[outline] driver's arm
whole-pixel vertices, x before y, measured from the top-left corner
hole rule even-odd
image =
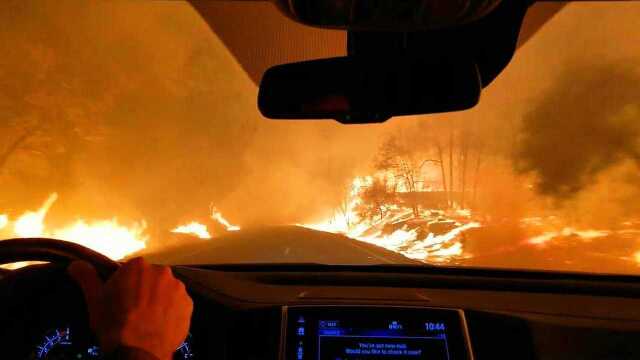
[[[70,265],[68,271],[81,287],[84,293],[89,312],[91,326],[97,336],[103,351],[112,358],[126,360],[170,360],[176,350],[187,336],[193,305],[192,301],[186,291],[183,283],[174,277],[169,267],[149,264],[141,258],[135,258],[123,264],[117,272],[105,283],[101,281],[93,267],[86,262],[75,262]]]

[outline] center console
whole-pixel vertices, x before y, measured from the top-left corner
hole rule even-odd
[[[356,306],[289,306],[283,308],[281,360],[392,360],[431,359],[436,360],[473,359],[464,314],[461,310],[416,307]]]

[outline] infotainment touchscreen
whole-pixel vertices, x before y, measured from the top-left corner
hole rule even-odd
[[[421,308],[338,306],[315,307],[287,307],[284,313],[286,317],[284,352],[285,360],[402,360],[427,359],[434,360],[471,359],[471,352],[469,346],[462,312],[456,310]]]

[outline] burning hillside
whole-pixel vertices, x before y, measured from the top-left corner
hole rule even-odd
[[[69,224],[59,227],[51,227],[46,224],[46,216],[58,198],[58,193],[52,193],[39,209],[27,211],[13,220],[7,214],[0,214],[0,234],[4,239],[13,237],[20,238],[46,237],[64,240],[79,244],[105,255],[114,260],[122,259],[145,248],[150,236],[146,233],[147,227],[145,220],[125,225],[119,222],[117,218],[107,219],[79,219]],[[178,226],[170,232],[187,234],[195,238],[206,239],[212,238],[206,224],[191,221],[189,224]],[[213,208],[209,220],[217,223],[228,231],[236,231],[240,229],[237,225],[233,225],[227,221],[217,209]],[[25,265],[25,263],[10,265],[10,268]]]
[[[637,220],[621,218],[619,222],[596,228],[590,228],[569,219],[564,211],[538,210],[530,209],[528,213],[506,214],[502,212],[471,211],[474,205],[482,209],[475,201],[470,201],[471,206],[463,208],[460,201],[465,197],[459,193],[436,188],[411,187],[407,184],[410,179],[414,184],[427,184],[430,171],[422,169],[409,171],[410,161],[399,160],[404,166],[391,165],[372,176],[356,178],[341,205],[324,221],[302,225],[308,228],[346,235],[350,238],[380,246],[424,263],[437,264],[548,269],[560,269],[572,271],[591,271],[599,265],[611,272],[640,273],[640,224]],[[540,211],[545,216],[530,216],[536,211]],[[474,191],[466,196],[475,200]],[[449,174],[459,173],[450,170]]]
[[[67,225],[57,228],[48,227],[45,221],[47,214],[58,198],[57,194],[53,192],[39,209],[26,212],[13,220],[6,215],[2,215],[3,221],[0,228],[0,232],[5,238],[10,237],[24,238],[29,237],[50,237],[70,241],[88,247],[113,259],[120,259],[145,247],[148,237],[145,233],[146,223],[143,221],[126,225],[120,223],[116,218],[95,220],[79,219]]]
[[[413,208],[409,208],[395,203],[378,203],[379,208],[375,215],[366,217],[366,200],[361,196],[374,186],[375,180],[371,177],[365,178],[356,178],[343,208],[329,219],[319,223],[301,225],[305,227],[317,230],[343,234],[351,238],[370,243],[402,254],[410,258],[426,262],[449,262],[463,256],[463,247],[464,231],[481,226],[470,218],[469,213],[464,211],[454,212],[447,212],[439,210],[418,210],[417,217]]]
[[[223,43],[187,3],[61,1],[49,3],[13,1],[2,14],[0,94],[0,233],[1,237],[51,236],[83,244],[118,260],[142,250],[161,250],[186,245],[217,247],[219,238],[242,238],[243,250],[234,259],[233,240],[225,241],[225,261],[264,260],[331,260],[331,251],[321,250],[323,235],[346,252],[365,245],[364,255],[376,245],[387,249],[363,264],[385,259],[425,263],[640,273],[640,161],[639,44],[631,34],[637,33],[638,3],[606,4],[583,2],[568,5],[523,46],[503,73],[483,93],[481,104],[467,112],[398,119],[374,126],[345,127],[332,122],[271,122],[261,118],[255,103],[258,89]],[[280,243],[275,230],[268,240],[247,238],[240,229],[276,224],[302,224],[309,228],[347,235],[320,234],[304,228]],[[305,247],[297,236],[313,236],[313,246]],[[319,258],[304,253],[304,249],[322,254]]]

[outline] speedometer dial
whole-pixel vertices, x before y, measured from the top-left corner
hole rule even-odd
[[[192,350],[192,338],[191,334],[188,334],[188,335],[184,342],[179,347],[174,355],[174,360],[193,359],[194,359],[194,356]]]
[[[82,359],[101,359],[101,354],[97,346],[86,345],[74,340],[73,334],[70,327],[65,327],[52,330],[46,333],[32,354],[32,359],[62,360],[71,359],[81,360]]]
[[[101,350],[97,345],[82,339],[74,333],[72,328],[68,326],[67,327],[59,328],[48,331],[39,342],[32,353],[29,359],[36,360],[82,360],[101,359],[103,358]],[[190,333],[185,340],[175,352],[173,358],[175,360],[190,360],[195,359],[192,343],[192,337]]]

